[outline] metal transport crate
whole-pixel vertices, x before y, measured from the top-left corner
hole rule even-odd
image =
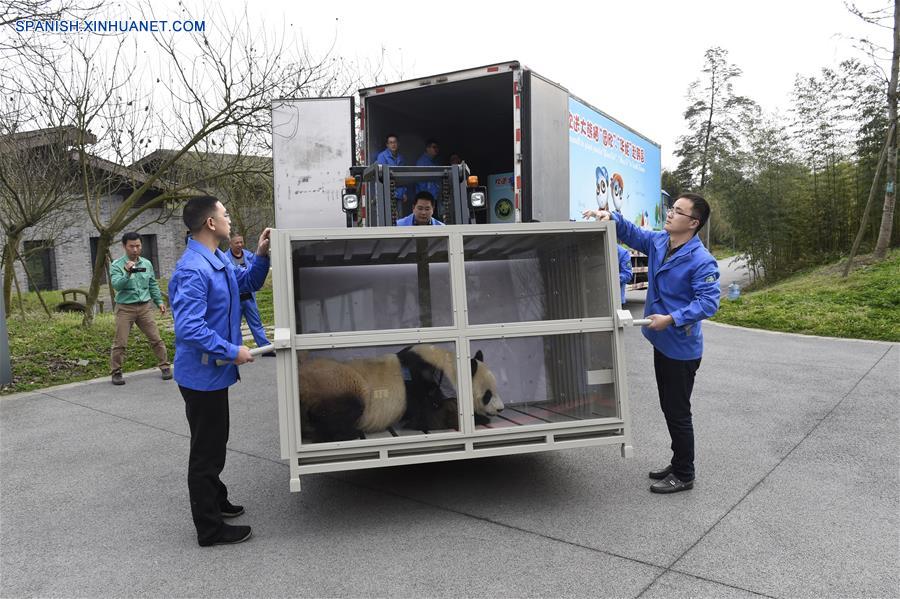
[[[313,229],[280,229],[273,232],[272,257],[281,456],[290,462],[290,490],[300,491],[300,476],[306,474],[604,445],[619,445],[624,458],[633,452],[621,327],[632,324],[629,312],[621,310],[614,229],[611,223],[562,223]],[[342,406],[320,402],[313,381],[324,380],[338,396],[352,383],[367,390],[366,410],[382,409],[394,389],[382,382],[372,363],[400,369],[401,382],[410,383],[410,369],[403,365],[411,350],[435,367],[437,399],[425,408],[441,410],[426,426],[395,415],[351,437],[326,438],[323,414],[334,416]],[[347,376],[321,377],[323,364]],[[300,407],[301,370],[307,400]],[[409,391],[406,400],[412,405],[415,393]]]

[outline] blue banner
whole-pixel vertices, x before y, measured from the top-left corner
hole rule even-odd
[[[666,218],[661,203],[661,188],[660,181],[661,159],[660,150],[657,146],[574,99],[570,98],[568,119],[570,178],[570,220],[581,221],[584,209],[601,209],[620,212],[637,225],[649,229],[661,229]]]

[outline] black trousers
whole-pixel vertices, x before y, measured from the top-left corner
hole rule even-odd
[[[229,435],[229,419],[228,388],[212,391],[200,391],[178,386],[183,398],[191,435],[188,471],[188,486],[193,520],[197,530],[198,540],[201,544],[216,539],[223,525],[221,507],[227,502],[227,489],[219,477],[226,463],[226,447]]]
[[[694,480],[694,434],[690,401],[696,373],[701,363],[701,359],[683,361],[669,358],[654,348],[654,365],[660,403],[670,433],[673,456],[671,462],[673,473],[684,482]]]

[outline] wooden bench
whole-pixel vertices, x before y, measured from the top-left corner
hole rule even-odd
[[[63,301],[55,307],[57,312],[79,312],[84,313],[86,309],[87,293],[81,289],[74,288],[61,291]],[[104,313],[104,304],[103,300],[98,299],[96,303],[97,309],[99,313]],[[83,301],[78,301],[78,296],[83,296]],[[67,300],[67,296],[71,296],[71,300]]]

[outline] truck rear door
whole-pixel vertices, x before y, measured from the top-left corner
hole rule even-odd
[[[568,91],[527,69],[524,74],[524,159],[523,175],[526,201],[523,207],[523,220],[537,220],[543,222],[569,221],[569,186]]]
[[[272,113],[275,215],[276,228],[320,228],[346,226],[341,203],[343,182],[354,162],[356,151],[354,131],[354,97],[282,99],[273,102]]]

